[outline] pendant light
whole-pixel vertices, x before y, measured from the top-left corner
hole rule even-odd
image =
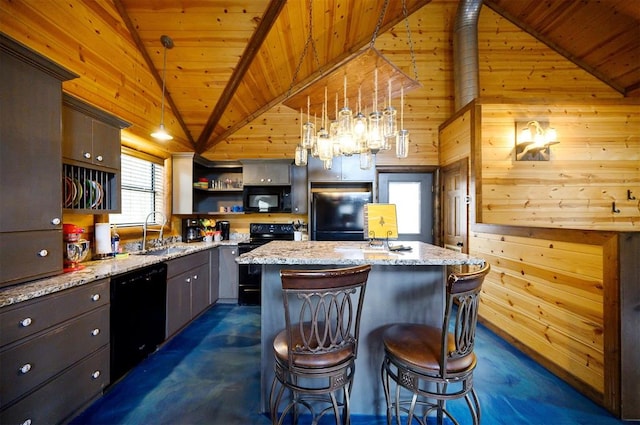
[[[161,122],[159,128],[155,132],[151,133],[151,136],[156,139],[162,141],[166,141],[174,139],[165,129],[164,124],[164,112],[165,94],[166,72],[166,63],[167,49],[170,49],[174,47],[173,41],[170,37],[166,35],[162,35],[160,39],[161,42],[164,47],[163,72],[162,85],[162,92],[161,115]]]

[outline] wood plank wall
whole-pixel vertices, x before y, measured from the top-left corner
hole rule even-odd
[[[499,185],[486,174],[497,173],[494,150],[502,150],[502,155],[513,157],[514,114],[520,109],[531,111],[536,105],[479,103],[470,104],[442,126],[440,133],[441,163],[446,165],[467,155],[471,166],[470,194],[477,199],[470,212],[471,228],[468,252],[487,259],[493,268],[485,282],[480,313],[483,322],[588,396],[616,413],[619,408],[618,387],[620,380],[618,347],[619,340],[617,247],[615,241],[616,233],[590,230],[569,230],[554,226],[553,220],[547,217],[545,228],[524,227],[487,220],[487,202],[496,202],[496,192],[515,197],[522,188],[516,184],[504,191],[492,190]],[[531,179],[536,180],[537,167],[527,167]],[[618,160],[603,164],[601,160],[598,167],[612,166],[616,171]],[[584,121],[595,127],[593,118],[588,114]],[[576,113],[571,118],[579,123],[582,113]],[[575,106],[565,105],[559,109],[569,111]],[[610,129],[609,137],[615,139],[616,131]],[[604,105],[604,109],[621,107],[613,105]],[[509,146],[503,146],[503,140],[510,140]],[[500,127],[504,131],[486,131]],[[628,182],[622,178],[618,185]]]
[[[472,230],[470,243],[470,253],[485,258],[492,266],[492,273],[486,278],[483,286],[481,316],[492,327],[537,357],[561,376],[580,386],[582,390],[598,397],[601,403],[605,388],[605,379],[603,298],[604,294],[603,249],[601,245],[564,239],[564,234],[548,238],[537,235],[535,229],[527,236],[513,235],[513,229],[508,229],[506,233],[486,233]]]
[[[481,104],[481,147],[482,205],[477,220],[484,223],[539,227],[567,228],[614,231],[640,231],[640,195],[640,168],[640,102],[620,100],[613,104],[592,101],[588,103],[518,104]],[[515,121],[546,121],[557,130],[559,144],[551,146],[551,159],[547,161],[515,161]]]

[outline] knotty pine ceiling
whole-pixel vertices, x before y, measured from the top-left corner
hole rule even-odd
[[[261,114],[279,103],[296,105],[295,94],[313,86],[313,82],[334,73],[344,73],[341,67],[370,46],[377,25],[381,34],[390,30],[405,31],[402,1],[389,0],[383,19],[379,21],[385,0],[278,0],[0,0],[4,4],[0,13],[0,28],[34,44],[60,64],[78,72],[79,64],[96,63],[96,68],[88,67],[80,76],[94,81],[95,90],[110,90],[115,98],[127,91],[137,100],[131,111],[140,134],[148,134],[159,124],[163,67],[163,47],[159,38],[165,34],[172,38],[175,46],[167,52],[165,124],[177,139],[167,146],[169,150],[193,150],[202,153],[222,142]],[[640,0],[486,0],[482,3],[526,31],[625,96],[640,97]],[[86,100],[117,113],[122,106],[104,104],[99,95],[84,88]],[[431,0],[406,0],[406,15],[428,6]],[[119,78],[116,91],[103,79]],[[35,22],[43,31],[29,33]],[[405,63],[405,72],[411,78],[411,67]],[[455,5],[459,0],[437,0]],[[309,23],[310,15],[313,23],[311,41]],[[129,62],[120,59],[129,56]]]

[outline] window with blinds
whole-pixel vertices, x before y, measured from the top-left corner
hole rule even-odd
[[[164,166],[155,162],[122,153],[121,158],[121,202],[122,206],[120,214],[110,214],[109,222],[122,227],[143,225],[146,218],[153,211],[164,212]],[[161,224],[163,216],[157,215],[150,218],[148,224]]]

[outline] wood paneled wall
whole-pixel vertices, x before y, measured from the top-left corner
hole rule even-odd
[[[476,219],[482,223],[526,226],[599,230],[640,231],[640,195],[640,175],[640,102],[621,100],[611,103],[606,102],[535,104],[526,105],[510,103],[481,105],[481,127],[480,144],[482,163],[477,171],[482,175],[480,191],[482,206]],[[515,161],[515,122],[534,120],[547,122],[557,130],[559,143],[551,147],[550,161]],[[619,212],[614,212],[613,203]]]
[[[598,237],[591,240],[578,240],[559,235],[554,238],[539,237],[534,230],[527,236],[514,235],[512,231],[505,233],[485,233],[473,230],[469,241],[471,254],[484,258],[492,265],[492,270],[485,280],[481,301],[481,317],[502,335],[533,353],[555,372],[602,400],[605,389],[604,324],[604,291],[606,286],[603,267],[604,253]]]

